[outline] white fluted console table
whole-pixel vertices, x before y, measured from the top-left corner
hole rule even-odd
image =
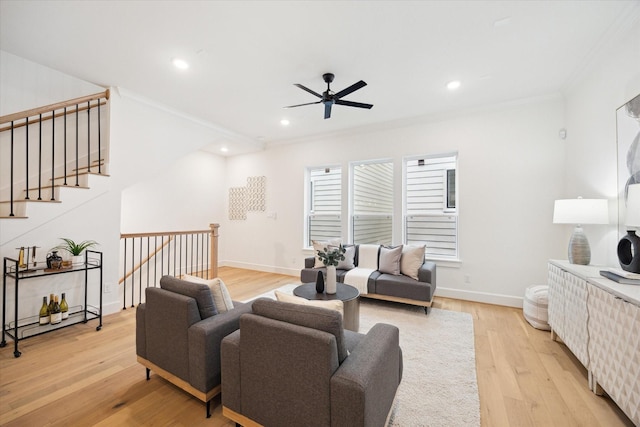
[[[548,266],[549,274],[548,278],[549,290],[548,322],[551,327],[551,339],[560,338],[588,370],[589,386],[595,393],[601,394],[603,389],[609,395],[635,424],[640,426],[640,286],[620,284],[600,276],[599,271],[607,267],[574,265],[567,261],[550,260]]]

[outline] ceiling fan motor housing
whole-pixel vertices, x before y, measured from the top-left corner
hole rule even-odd
[[[342,97],[346,96],[359,89],[367,85],[362,80],[336,93],[330,89],[330,83],[334,81],[334,73],[326,73],[322,76],[327,85],[327,89],[321,95],[318,93],[298,83],[294,84],[296,86],[320,99],[319,101],[306,103],[302,104],[292,105],[284,108],[290,108],[322,103],[325,107],[324,118],[327,119],[331,117],[332,105],[340,105],[360,108],[371,109],[374,105],[357,102],[349,101],[341,99]]]

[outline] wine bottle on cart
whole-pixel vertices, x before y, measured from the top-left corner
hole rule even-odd
[[[49,314],[51,314],[53,310],[54,300],[54,295],[55,294],[51,293],[49,299],[48,308]]]
[[[50,315],[47,302],[47,298],[45,295],[43,298],[43,303],[39,313],[39,324],[41,325],[45,325],[49,323],[50,319]]]
[[[62,315],[60,307],[57,296],[54,296],[54,303],[52,312],[50,316],[50,322],[52,325],[60,323],[62,319]]]
[[[69,309],[68,304],[66,300],[65,293],[62,293],[62,299],[60,303],[60,307],[62,315],[62,320],[63,320],[67,319],[69,315],[68,310]]]

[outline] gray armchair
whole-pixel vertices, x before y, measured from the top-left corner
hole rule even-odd
[[[402,356],[399,344],[399,330],[393,325],[377,324],[365,335],[342,329],[342,315],[331,310],[263,299],[253,302],[253,313],[241,316],[239,330],[226,337],[222,343],[222,393],[223,415],[239,424],[273,426],[383,426],[390,412],[402,375]]]
[[[145,290],[146,302],[137,306],[136,319],[136,350],[138,362],[146,367],[147,381],[149,378],[150,370],[206,403],[206,415],[210,417],[210,400],[220,392],[221,386],[220,348],[222,339],[227,335],[238,329],[240,315],[251,311],[251,305],[234,302],[234,309],[221,313],[217,313],[208,285],[191,283],[169,276],[165,276],[160,280],[161,288],[151,287]]]

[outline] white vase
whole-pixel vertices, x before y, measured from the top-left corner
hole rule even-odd
[[[327,266],[326,269],[326,273],[325,290],[327,294],[335,294],[336,292],[336,267],[334,266]]]
[[[75,266],[79,266],[84,264],[84,255],[80,255],[76,256],[73,256],[72,259],[72,265]]]

